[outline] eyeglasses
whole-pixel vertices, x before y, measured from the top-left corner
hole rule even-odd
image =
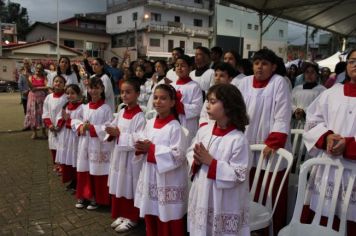
[[[350,59],[346,61],[348,62],[347,63],[352,66],[355,66],[356,64],[356,59]]]

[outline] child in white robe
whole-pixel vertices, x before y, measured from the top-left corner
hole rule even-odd
[[[233,68],[230,64],[226,63],[218,63],[215,67],[215,72],[214,83],[215,85],[220,84],[230,84],[232,81],[235,72]],[[208,124],[209,123],[214,123],[214,121],[209,119],[208,113],[206,108],[209,100],[205,100],[204,104],[201,111],[199,121],[199,127],[201,127]]]
[[[209,116],[216,123],[211,123],[200,128],[193,143],[189,149],[187,157],[190,164],[193,183],[189,194],[188,215],[188,230],[191,235],[199,236],[222,235],[232,235],[245,236],[250,235],[249,223],[248,219],[249,211],[249,187],[248,182],[249,144],[247,139],[243,133],[248,122],[246,109],[242,95],[235,86],[228,84],[219,84],[210,88],[207,95],[208,102],[207,109]]]
[[[79,122],[76,122],[76,129],[80,135],[79,139],[77,165],[77,183],[76,196],[78,200],[75,206],[79,209],[84,208],[85,199],[90,201],[90,203],[87,207],[88,210],[94,210],[98,208],[98,204],[103,205],[110,205],[110,197],[107,184],[109,171],[109,165],[112,148],[112,144],[104,140],[107,134],[105,131],[104,126],[112,121],[113,115],[111,108],[105,102],[104,85],[100,78],[94,78],[96,77],[90,79],[89,90],[89,103],[83,106],[83,120]]]
[[[67,101],[67,98],[64,93],[64,89],[66,81],[62,76],[58,75],[54,77],[53,86],[53,91],[55,91],[47,96],[44,102],[43,109],[42,118],[45,125],[48,130],[48,139],[49,149],[51,153],[53,164],[55,164],[56,153],[58,141],[57,135],[61,128],[57,126],[56,120],[58,115]],[[59,165],[55,165],[54,170],[60,172]]]
[[[137,183],[142,164],[142,160],[141,155],[135,158],[135,142],[144,128],[146,123],[144,114],[137,102],[140,92],[140,83],[135,79],[126,79],[122,84],[120,88],[121,98],[126,107],[120,110],[118,115],[111,124],[106,128],[106,132],[110,135],[109,139],[114,141],[115,145],[110,162],[110,168],[108,184],[111,197],[112,217],[116,220],[110,225],[117,232],[124,232],[128,231],[136,226],[139,219],[139,209],[134,206],[134,197]]]
[[[326,88],[323,86],[317,83],[319,74],[319,70],[318,65],[310,63],[306,63],[304,67],[304,84],[296,86],[292,91],[292,107],[293,111],[292,128],[299,129],[303,129],[305,123],[306,111],[308,107]]]
[[[71,84],[66,87],[66,92],[68,103],[64,106],[62,111],[58,115],[57,122],[58,126],[63,128],[58,135],[58,143],[56,157],[56,162],[61,165],[62,173],[62,182],[65,183],[72,181],[67,187],[68,190],[73,189],[71,190],[76,190],[76,167],[78,146],[79,138],[76,131],[75,126],[75,120],[82,120],[81,92],[79,86],[75,84]]]
[[[182,55],[176,60],[175,69],[178,77],[177,81],[171,84],[177,91],[176,99],[177,97],[176,109],[179,115],[179,119],[182,126],[189,130],[188,145],[190,145],[190,143],[197,131],[199,126],[199,115],[202,108],[203,102],[203,95],[198,83],[192,80],[189,76],[190,68],[192,64],[190,57],[186,55]]]
[[[154,92],[154,97],[153,104],[158,114],[156,118],[149,120],[146,125],[144,135],[140,140],[136,142],[136,152],[145,153],[145,157],[137,186],[135,197],[135,206],[140,209],[140,216],[144,217],[146,225],[146,235],[151,236],[166,236],[185,235],[186,229],[183,218],[187,211],[188,183],[187,163],[185,158],[186,142],[186,137],[175,113],[176,92],[174,88],[169,85],[162,84],[157,86]]]
[[[248,139],[250,144],[265,144],[267,145],[263,151],[264,156],[268,158],[276,149],[283,148],[290,149],[290,142],[287,142],[289,136],[292,110],[291,103],[291,94],[286,80],[281,76],[275,73],[278,68],[278,58],[273,51],[266,49],[262,49],[254,54],[253,61],[253,67],[254,75],[245,78],[239,82],[238,87],[244,98],[248,115],[250,120],[246,130],[245,134]],[[275,235],[285,224],[287,203],[287,194],[288,180],[283,186],[276,210],[273,217]],[[272,201],[274,202],[281,181],[285,172],[286,163],[282,162],[278,171],[272,193]],[[252,158],[252,167],[250,173],[250,183],[252,183],[259,156],[259,153],[255,153]],[[262,178],[260,178],[259,183],[262,183]],[[258,199],[257,193],[254,200]],[[268,174],[272,177],[272,171]],[[256,192],[259,193],[259,187]]]
[[[335,159],[339,159],[345,166],[356,165],[356,66],[356,50],[352,50],[347,57],[348,64],[346,68],[347,82],[344,84],[337,84],[325,91],[308,107],[306,121],[304,139],[305,144],[311,156],[327,159],[330,158]],[[341,206],[346,190],[346,184],[349,180],[350,176],[350,172],[344,170],[340,189],[335,189],[334,184],[335,173],[332,167],[328,177],[327,184],[328,191],[325,194],[325,201],[322,207],[323,211],[321,221],[321,225],[326,225],[328,218],[327,218],[331,202],[331,198],[334,191],[339,191],[338,200],[335,213],[339,218],[335,218],[333,224],[333,228],[337,230],[336,226],[341,214]],[[303,209],[302,220],[303,223],[310,223],[318,205],[318,200],[320,193],[321,180],[324,171],[322,167],[318,167],[311,173],[309,185],[310,197],[305,204],[309,206]],[[356,229],[356,203],[355,199],[356,193],[356,184],[354,184],[346,216],[347,222],[347,236],[355,235]]]

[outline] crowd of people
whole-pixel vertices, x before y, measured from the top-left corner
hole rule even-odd
[[[291,128],[305,129],[305,145],[312,156],[320,158],[340,158],[345,165],[355,165],[356,154],[356,50],[351,50],[346,61],[338,63],[334,73],[311,62],[285,67],[282,59],[269,49],[262,49],[256,52],[251,60],[243,59],[237,52],[230,50],[225,52],[219,47],[211,48],[197,47],[193,58],[185,55],[183,48],[173,48],[170,64],[163,60],[152,62],[142,59],[127,63],[126,57],[118,68],[118,58],[113,57],[109,66],[101,57],[89,61],[86,56],[82,67],[71,63],[68,57],[60,57],[56,70],[45,71],[42,64],[37,63],[32,73],[30,61],[25,60],[23,72],[19,80],[25,115],[25,127],[33,130],[32,138],[36,140],[38,128],[47,137],[55,171],[61,175],[63,183],[71,182],[66,188],[75,192],[77,200],[75,207],[79,209],[95,210],[102,205],[110,205],[113,220],[112,227],[116,232],[126,232],[136,227],[140,218],[144,218],[147,235],[184,235],[188,232],[192,235],[250,235],[249,220],[249,189],[253,179],[259,155],[250,153],[249,145],[264,143],[263,158],[271,158],[278,148],[291,149],[290,134]],[[287,184],[284,184],[273,219],[274,231],[278,232],[285,224],[287,205]],[[315,209],[321,179],[315,176],[312,202],[306,202],[302,220],[309,223]],[[356,202],[351,200],[347,220],[348,236],[356,231]],[[275,179],[275,185],[279,187],[286,169],[282,164]],[[319,169],[315,174],[322,176],[323,170]],[[330,175],[329,182],[334,180]]]

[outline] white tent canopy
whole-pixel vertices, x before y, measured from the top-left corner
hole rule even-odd
[[[356,35],[356,0],[295,0],[291,1],[281,0],[223,0],[219,2],[226,3],[226,4],[230,3],[250,8],[262,13],[271,15],[290,20],[340,34],[346,36]]]
[[[335,69],[335,65],[339,62],[340,62],[342,58],[341,59],[341,54],[342,53],[338,52],[333,55],[325,59],[318,62],[319,67],[327,67],[333,72]]]

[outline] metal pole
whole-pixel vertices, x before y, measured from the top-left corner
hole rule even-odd
[[[59,61],[60,55],[59,39],[59,0],[57,0],[57,61]]]
[[[258,13],[259,17],[259,24],[260,28],[259,35],[259,49],[262,49],[262,41],[263,33],[262,35],[263,29],[263,13],[261,12]]]
[[[0,19],[0,57],[2,57],[2,24]]]
[[[136,57],[136,61],[138,58],[138,38],[137,25],[137,21],[135,21],[135,43]]]
[[[308,42],[309,36],[309,27],[307,24],[306,31],[306,40],[305,42],[306,46],[305,55],[305,59],[308,59],[309,47],[309,40]]]

